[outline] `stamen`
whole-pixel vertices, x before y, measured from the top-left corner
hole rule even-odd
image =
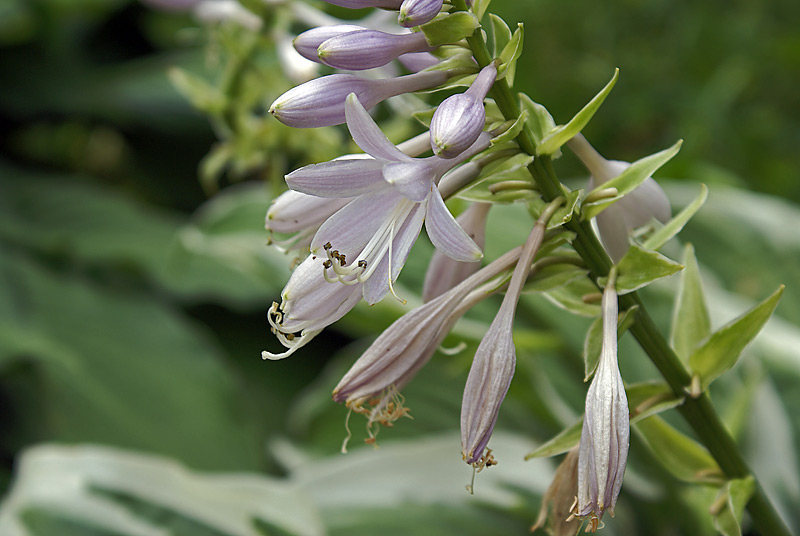
[[[407,305],[407,300],[400,298],[396,293],[393,286],[392,267],[392,245],[394,237],[394,220],[391,226],[389,243],[388,248],[388,281],[389,289],[392,295],[403,305]]]

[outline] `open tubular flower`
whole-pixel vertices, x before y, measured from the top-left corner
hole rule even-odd
[[[597,227],[604,247],[614,262],[618,262],[625,254],[630,246],[629,237],[632,230],[644,226],[654,218],[665,224],[670,218],[671,213],[669,200],[663,190],[652,177],[649,177],[634,190],[596,216]],[[589,191],[618,176],[630,166],[628,162],[607,160],[598,153],[580,133],[566,143],[578,157],[591,174],[589,186]]]
[[[445,160],[434,157],[415,159],[402,152],[384,136],[354,94],[347,98],[347,123],[355,142],[373,158],[337,160],[304,167],[287,175],[286,180],[290,188],[310,195],[333,198],[354,197],[352,201],[322,224],[311,243],[311,252],[324,258],[325,279],[348,285],[363,283],[364,299],[371,304],[377,302],[388,292],[400,271],[424,221],[432,242],[449,256],[464,261],[478,261],[482,255],[481,250],[459,225],[447,209],[436,185],[443,174],[458,163],[459,159]],[[468,158],[488,146],[488,139],[481,139],[462,158]]]
[[[295,87],[286,92],[275,100],[270,107],[269,112],[286,125],[298,128],[308,128],[337,125],[345,122],[344,104],[348,94],[355,93],[363,106],[369,109],[392,96],[428,89],[444,83],[448,78],[446,71],[425,71],[390,79],[366,79],[350,74],[334,74],[318,78]]]
[[[596,372],[587,394],[583,426],[579,450],[578,473],[578,494],[573,513],[576,517],[589,517],[588,531],[595,532],[606,509],[612,514],[621,488],[628,455],[630,429],[628,404],[624,386],[619,370],[617,356],[617,325],[618,307],[615,286],[615,274],[613,268],[602,297],[603,323],[602,352]]]
[[[382,66],[403,54],[410,53],[426,52],[432,49],[426,41],[425,34],[421,32],[401,34],[400,35],[365,29],[358,31],[348,32],[329,38],[320,44],[317,51],[319,59],[324,63],[335,68],[349,70],[363,70]]]
[[[485,114],[483,102],[497,75],[497,68],[494,62],[482,69],[471,86],[466,92],[448,97],[439,105],[432,118],[430,127],[431,137],[431,147],[436,155],[445,158],[452,158],[461,153],[475,141],[482,131],[485,123]]]
[[[285,250],[301,249],[309,246],[312,238],[320,226],[325,220],[347,204],[351,199],[329,198],[321,198],[290,190],[275,198],[266,214],[265,227],[270,233],[270,242]],[[292,236],[278,241],[272,237],[272,233],[288,234]]]
[[[551,203],[536,222],[523,248],[502,303],[498,312],[476,351],[466,384],[462,401],[461,424],[462,456],[467,463],[477,467],[485,459],[484,453],[497,419],[500,406],[506,395],[515,370],[516,356],[512,335],[514,315],[523,286],[531,268],[531,264],[543,240],[549,218],[558,205]]]

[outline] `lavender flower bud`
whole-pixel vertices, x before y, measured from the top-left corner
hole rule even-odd
[[[416,53],[409,53],[400,55],[397,59],[405,68],[412,72],[418,72],[432,67],[438,64],[439,60],[434,56],[427,52],[420,52]]]
[[[474,142],[483,130],[485,119],[485,114],[483,102],[497,75],[497,66],[493,62],[481,71],[470,88],[464,93],[451,96],[443,101],[439,106],[433,116],[430,127],[432,149],[436,155],[445,158],[453,158],[462,152]]]
[[[339,125],[345,122],[344,102],[350,93],[355,93],[363,106],[368,109],[373,107],[387,98],[401,94],[428,89],[444,83],[449,75],[443,71],[427,71],[391,79],[375,80],[364,79],[351,74],[335,74],[322,77],[302,84],[286,92],[273,102],[269,110],[278,120],[287,125],[298,128],[306,128]]]
[[[669,200],[663,190],[652,177],[649,177],[634,190],[606,209],[596,217],[597,224],[602,244],[614,262],[618,262],[625,254],[630,246],[629,237],[631,231],[648,223],[653,218],[665,223],[669,220],[671,212]],[[578,134],[566,143],[578,157],[591,174],[589,187],[590,191],[616,177],[626,170],[631,164],[627,162],[607,160],[594,149],[582,135]]]
[[[587,394],[584,420],[579,450],[578,473],[578,498],[573,514],[578,517],[590,516],[590,524],[587,530],[595,531],[605,511],[609,510],[612,515],[621,488],[628,455],[630,429],[628,403],[623,382],[619,371],[617,357],[617,319],[618,313],[617,296],[614,285],[615,274],[612,270],[602,298],[603,320],[603,335],[601,356],[595,376]]]
[[[328,3],[339,6],[352,9],[358,9],[374,7],[393,10],[399,8],[403,0],[323,0]]]
[[[425,52],[431,49],[422,32],[397,35],[374,30],[362,30],[338,35],[323,42],[319,47],[317,52],[320,60],[331,67],[348,70],[363,70],[382,66],[399,56],[406,53],[417,52]]]
[[[398,17],[398,22],[401,26],[408,27],[418,26],[427,23],[437,16],[443,7],[443,0],[404,0],[401,5]]]
[[[360,31],[366,29],[360,26],[345,24],[322,26],[308,30],[300,34],[294,39],[293,44],[294,48],[304,57],[312,61],[319,63],[320,61],[316,51],[322,43],[329,39],[346,33]]]
[[[456,261],[436,249],[427,270],[423,287],[423,301],[428,302],[456,286],[479,269],[480,263]],[[486,221],[491,203],[474,203],[458,217],[457,221],[482,250],[485,243],[485,231]]]

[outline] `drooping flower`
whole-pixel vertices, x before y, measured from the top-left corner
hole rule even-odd
[[[428,302],[459,284],[479,269],[479,263],[457,261],[436,250],[433,255],[427,269],[424,281],[422,297],[424,302]],[[483,248],[485,241],[486,220],[491,207],[491,203],[474,203],[463,212],[456,220],[459,224],[475,242],[479,247]]]
[[[444,83],[449,77],[446,71],[426,71],[389,79],[366,79],[350,74],[334,74],[318,78],[295,87],[286,92],[275,100],[270,107],[269,112],[286,125],[298,128],[308,128],[337,125],[345,122],[345,100],[350,93],[355,93],[363,106],[369,109],[392,96],[428,89]]]
[[[399,392],[429,360],[457,320],[475,303],[491,294],[475,289],[504,271],[518,259],[521,248],[515,248],[441,295],[403,315],[381,334],[353,365],[333,391],[333,400],[343,402],[354,411],[367,414],[371,422],[390,422],[403,415],[396,412],[396,400]],[[467,296],[472,294],[477,294],[472,300]],[[365,407],[366,402],[373,407]]]
[[[466,384],[462,401],[461,422],[462,457],[467,463],[477,467],[486,462],[485,451],[498,417],[500,406],[506,395],[514,373],[516,357],[512,334],[516,307],[533,260],[543,240],[548,221],[557,204],[551,203],[537,220],[523,248],[498,312],[476,351]]]
[[[399,10],[398,22],[401,26],[408,27],[418,26],[427,23],[437,16],[443,7],[443,0],[403,0]]]
[[[441,103],[435,112],[430,124],[431,140],[431,147],[436,155],[445,158],[451,158],[458,155],[475,141],[482,131],[485,123],[485,114],[483,102],[497,75],[497,68],[494,61],[482,69],[469,89],[463,93],[450,96]]]
[[[628,403],[623,382],[619,370],[617,356],[617,325],[618,307],[615,286],[615,274],[613,268],[602,297],[603,331],[601,355],[596,372],[587,394],[583,426],[579,450],[577,502],[573,511],[574,516],[591,518],[586,531],[595,531],[606,509],[613,515],[615,505],[621,488],[628,455],[630,430]]]
[[[580,528],[580,521],[576,520],[571,511],[577,492],[578,466],[578,448],[574,448],[568,452],[566,456],[557,469],[554,478],[543,497],[538,517],[530,531],[534,532],[539,529],[545,527],[551,536],[575,536]]]
[[[630,246],[629,237],[632,230],[644,226],[654,218],[665,224],[670,218],[670,203],[664,191],[652,177],[649,177],[634,190],[612,205],[607,208],[596,217],[597,227],[604,247],[614,262],[618,262],[625,254]],[[583,135],[579,134],[566,143],[578,157],[591,174],[589,186],[590,191],[597,187],[618,176],[630,166],[629,162],[607,160],[592,147]]]

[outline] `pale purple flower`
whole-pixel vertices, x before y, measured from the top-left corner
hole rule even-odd
[[[398,18],[398,22],[401,26],[408,27],[418,26],[427,23],[437,16],[443,7],[443,0],[404,0],[400,7]]]
[[[270,233],[291,234],[287,239],[276,240],[271,237],[271,242],[286,250],[300,249],[310,246],[311,240],[321,224],[328,218],[348,203],[352,199],[346,198],[322,198],[288,190],[273,200],[266,216],[265,227]]]
[[[334,25],[322,26],[310,29],[300,34],[294,39],[293,44],[294,48],[304,57],[315,62],[320,62],[317,52],[320,45],[328,39],[351,32],[364,30],[367,29],[361,26],[346,24],[336,24]]]
[[[401,0],[323,0],[328,3],[339,6],[352,9],[359,9],[373,7],[387,9],[398,9],[403,1]]]
[[[466,92],[449,97],[442,102],[434,113],[430,126],[431,138],[431,147],[436,155],[445,158],[452,158],[458,155],[475,141],[482,131],[485,123],[485,114],[483,102],[497,75],[497,68],[494,62],[482,69],[471,86]]]
[[[432,50],[426,40],[425,34],[421,32],[400,34],[391,34],[375,30],[366,29],[358,31],[347,32],[330,38],[320,44],[317,51],[319,59],[324,63],[335,68],[349,70],[363,70],[382,66],[403,54],[409,53],[426,52]]]
[[[315,79],[300,85],[286,92],[273,102],[269,110],[278,120],[291,127],[306,128],[337,125],[345,122],[345,100],[350,93],[355,93],[363,106],[369,109],[386,99],[396,95],[428,89],[444,83],[448,78],[446,71],[426,71],[389,79],[365,79],[349,74],[334,74]]]
[[[619,370],[617,356],[617,321],[618,313],[617,296],[614,285],[615,275],[612,271],[602,297],[603,325],[602,352],[596,372],[587,394],[583,426],[579,451],[578,474],[578,495],[574,513],[578,517],[590,516],[589,530],[594,531],[606,510],[612,514],[621,488],[628,455],[630,429],[628,404],[624,386]]]
[[[532,261],[541,245],[547,225],[547,218],[540,218],[536,223],[523,248],[502,303],[493,321],[478,347],[467,379],[462,402],[461,423],[462,456],[468,464],[480,465],[484,457],[484,453],[496,423],[500,406],[506,395],[515,369],[516,355],[512,335],[515,310],[524,284],[530,271]]]
[[[432,67],[438,64],[440,60],[428,52],[417,52],[415,53],[409,53],[401,55],[397,59],[405,68],[412,72],[418,72]]]
[[[445,255],[440,251],[435,250],[427,269],[423,287],[422,297],[424,302],[428,302],[459,284],[477,271],[480,267],[480,263],[457,261]],[[492,205],[488,203],[474,203],[463,212],[456,220],[481,249],[485,243],[485,233],[487,216]]]
[[[324,259],[310,254],[293,272],[281,295],[281,304],[274,303],[268,313],[269,322],[280,343],[287,348],[286,352],[275,354],[266,351],[262,352],[262,358],[275,360],[287,357],[306,344],[326,327],[341,318],[359,302],[362,290],[360,284],[352,285],[331,284],[325,279],[323,268]]]
[[[614,262],[618,262],[625,254],[630,246],[629,235],[634,229],[644,226],[654,218],[665,224],[670,218],[671,213],[669,200],[664,191],[652,177],[648,177],[635,189],[597,215],[596,221],[601,240],[605,249]],[[618,176],[630,166],[629,162],[607,160],[594,149],[582,135],[578,134],[566,143],[578,157],[591,174],[588,187],[590,191]]]
[[[363,284],[363,297],[369,304],[376,303],[391,289],[424,222],[431,240],[435,246],[454,258],[465,262],[481,259],[481,250],[459,225],[447,209],[436,185],[441,176],[459,162],[435,157],[415,159],[402,152],[385,137],[354,94],[347,98],[347,123],[355,142],[373,158],[336,160],[304,167],[286,175],[287,184],[294,190],[316,196],[334,198],[356,197],[322,224],[311,243],[311,253],[326,257],[324,265],[326,279],[348,285]],[[464,155],[465,159],[488,147],[488,138],[482,138]]]

